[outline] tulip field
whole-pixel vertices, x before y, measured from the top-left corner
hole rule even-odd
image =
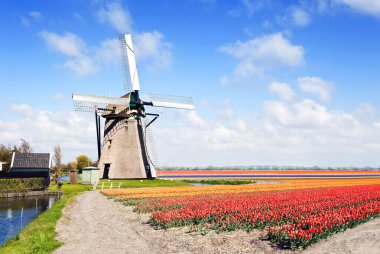
[[[333,234],[380,216],[380,178],[370,179],[283,179],[276,183],[229,186],[174,187],[134,189],[102,190],[102,193],[128,205],[135,205],[135,211],[142,213],[151,213],[149,223],[157,228],[162,229],[173,227],[189,226],[193,230],[198,230],[205,233],[209,230],[226,231],[241,229],[247,230],[258,229],[264,230],[263,237],[285,248],[303,248]]]

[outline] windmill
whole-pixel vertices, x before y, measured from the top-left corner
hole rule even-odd
[[[145,101],[140,98],[140,88],[131,34],[119,35],[121,48],[123,68],[125,72],[125,82],[124,89],[127,93],[119,98],[82,94],[73,94],[72,97],[76,111],[91,112],[95,113],[97,136],[99,177],[107,179],[150,179],[156,177],[155,166],[153,160],[153,156],[150,152],[148,135],[150,126],[160,115],[146,112],[145,106],[184,109],[191,110],[195,109],[191,97],[184,97],[153,94],[149,95],[150,101]],[[103,142],[101,145],[101,139],[100,116],[105,119],[103,138]]]

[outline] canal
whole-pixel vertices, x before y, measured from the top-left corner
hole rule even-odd
[[[0,246],[4,243],[9,239],[15,236],[34,219],[40,214],[48,209],[52,207],[53,203],[60,197],[56,195],[45,195],[43,196],[20,197],[16,198],[6,198],[0,199]]]

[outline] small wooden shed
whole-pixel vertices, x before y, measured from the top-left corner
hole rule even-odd
[[[82,169],[82,184],[90,184],[99,183],[99,168],[95,167],[85,167],[83,168]]]

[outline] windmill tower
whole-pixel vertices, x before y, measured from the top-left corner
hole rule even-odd
[[[92,95],[78,94],[72,95],[76,111],[95,112],[97,134],[98,154],[98,166],[100,170],[99,174],[101,178],[112,179],[150,179],[156,177],[155,167],[150,145],[149,138],[150,132],[148,128],[159,116],[158,114],[147,113],[144,106],[160,107],[193,110],[194,108],[191,97],[183,97],[163,95],[149,95],[150,101],[143,101],[140,97],[140,87],[137,70],[131,35],[127,34],[119,37],[121,43],[123,67],[126,74],[125,90],[128,92],[119,98]],[[100,116],[105,119],[103,138],[103,142],[101,145]],[[146,121],[148,115],[151,119],[150,121]]]

